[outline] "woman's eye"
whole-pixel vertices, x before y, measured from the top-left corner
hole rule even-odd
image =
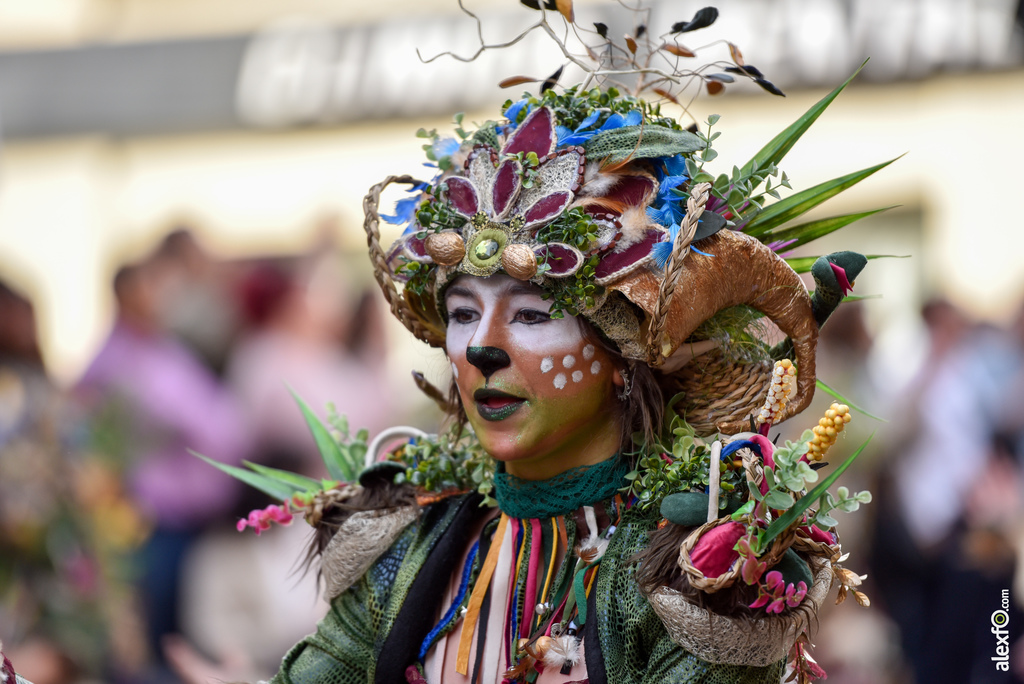
[[[472,309],[464,308],[458,308],[448,312],[450,322],[453,322],[459,324],[464,324],[472,322],[475,318],[476,314]]]
[[[516,313],[516,314],[512,321],[531,325],[545,322],[551,319],[548,313],[532,309],[523,309]]]

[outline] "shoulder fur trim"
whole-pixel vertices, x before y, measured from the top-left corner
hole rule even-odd
[[[344,521],[324,550],[321,559],[321,570],[325,583],[325,599],[330,602],[349,588],[366,573],[371,566],[395,541],[406,527],[416,520],[420,509],[416,506],[410,505],[393,508],[354,513]]]

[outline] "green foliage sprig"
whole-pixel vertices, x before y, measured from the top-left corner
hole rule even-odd
[[[575,130],[595,109],[602,112],[591,128],[600,128],[613,113],[624,114],[640,109],[646,122],[682,131],[681,125],[673,118],[661,115],[661,104],[652,104],[638,98],[622,94],[614,87],[603,91],[597,88],[579,92],[578,86],[573,86],[560,93],[550,88],[539,96],[524,92],[523,96],[534,109],[541,106],[548,106],[554,113],[559,125]],[[520,110],[515,124],[521,123],[529,113],[525,107]],[[505,102],[501,112],[506,112],[515,102],[510,99]]]
[[[421,438],[409,443],[392,455],[392,460],[405,466],[405,471],[396,475],[395,484],[409,483],[428,492],[443,492],[449,490],[469,491],[475,490],[484,496],[483,505],[495,507],[497,503],[493,496],[494,460],[488,456],[473,433],[454,428],[449,432],[433,437]]]
[[[698,437],[692,427],[672,407],[684,397],[680,394],[672,398],[668,405],[664,422],[665,428],[659,439],[653,444],[643,444],[641,435],[635,436],[635,443],[643,445],[631,455],[636,458],[636,468],[625,476],[631,484],[624,490],[638,498],[638,505],[643,511],[658,506],[668,494],[689,491],[705,492],[710,480],[710,445]],[[728,498],[737,496],[745,498],[747,486],[743,466],[737,467],[732,460],[719,461],[720,475],[720,489],[730,495],[720,497],[719,505],[723,510],[728,504]]]
[[[598,255],[593,255],[584,261],[575,274],[566,278],[550,279],[546,285],[542,298],[552,300],[552,305],[549,313],[552,318],[563,318],[565,314],[572,316],[580,315],[582,310],[593,307],[596,302],[596,297],[601,289],[594,281],[595,274],[599,259]],[[543,274],[549,268],[544,257],[538,260],[538,275]]]
[[[868,443],[862,444],[846,461],[819,483],[818,474],[802,458],[807,452],[814,433],[806,429],[797,442],[786,441],[785,446],[776,449],[773,455],[775,468],[765,468],[764,473],[768,488],[763,496],[756,487],[749,491],[758,503],[753,511],[753,518],[765,519],[768,507],[776,511],[776,516],[766,529],[757,529],[753,544],[756,552],[761,553],[774,538],[793,525],[815,524],[825,528],[836,527],[837,521],[829,514],[833,510],[856,511],[861,504],[871,502],[871,493],[866,491],[851,494],[844,486],[837,491],[838,497],[833,496],[828,489],[859,455]],[[809,509],[816,501],[819,505],[817,512]],[[809,486],[817,482],[815,488],[805,491]],[[808,518],[807,523],[802,522],[806,512]]]

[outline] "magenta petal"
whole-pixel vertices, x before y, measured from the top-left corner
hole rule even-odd
[[[766,574],[766,585],[769,590],[773,590],[777,587],[782,584],[783,580],[781,572],[774,570]]]
[[[653,179],[643,176],[621,175],[618,180],[603,197],[617,202],[621,202],[623,206],[629,207],[638,206],[642,207],[648,205],[653,197],[657,185]]]
[[[644,239],[620,252],[614,251],[607,253],[602,257],[595,270],[595,278],[599,284],[604,284],[627,274],[638,264],[650,258],[650,254],[652,246],[660,241],[664,233],[656,230],[648,230]]]
[[[790,607],[796,607],[804,600],[807,590],[806,584],[801,580],[797,585],[793,593],[791,595],[787,590],[787,605]]]
[[[492,201],[495,218],[500,220],[504,218],[510,208],[518,197],[521,187],[521,165],[516,159],[506,159],[500,166],[495,176],[492,191]]]
[[[240,532],[244,531],[248,524],[245,519],[240,519],[236,525],[236,529]]]
[[[452,177],[446,180],[448,188],[448,197],[456,211],[468,219],[479,211],[479,200],[476,190],[470,181],[461,177]]]
[[[524,228],[529,228],[550,221],[559,215],[568,206],[572,199],[571,193],[567,192],[558,192],[546,196],[540,199],[527,210],[524,215]]]
[[[560,243],[549,243],[535,250],[538,256],[546,256],[546,262],[550,268],[546,274],[551,277],[566,277],[575,273],[583,263],[583,257],[579,251],[567,245]]]
[[[766,607],[766,612],[778,614],[782,612],[785,607],[785,603],[783,599],[780,598],[773,601]]]
[[[555,146],[556,138],[553,113],[546,107],[541,107],[530,114],[510,137],[501,151],[501,156],[514,155],[520,152],[535,152],[540,159],[551,153]]]
[[[399,254],[402,258],[423,263],[432,263],[432,259],[426,251],[425,244],[425,238],[420,236],[416,233],[412,233],[401,239],[403,248]]]
[[[768,594],[761,594],[753,603],[749,605],[749,608],[756,609],[764,606],[768,603],[769,599]]]

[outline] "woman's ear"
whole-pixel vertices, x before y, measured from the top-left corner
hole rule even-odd
[[[613,368],[612,378],[613,384],[618,388],[625,388],[625,381],[622,372],[619,368]]]

